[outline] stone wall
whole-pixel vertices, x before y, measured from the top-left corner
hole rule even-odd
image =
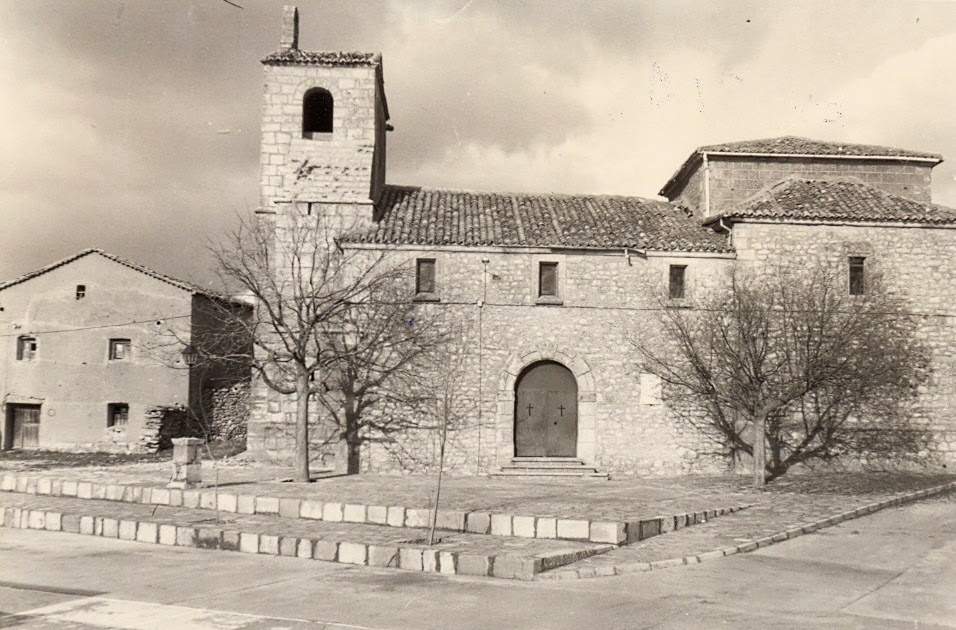
[[[683,184],[671,193],[670,199],[695,210],[703,219],[733,209],[765,187],[790,176],[797,176],[815,179],[839,179],[854,178],[891,193],[927,203],[931,202],[931,176],[932,166],[930,162],[834,158],[766,158],[722,156],[718,154],[708,154],[707,169],[700,161],[692,173],[684,179]],[[709,197],[709,212],[706,206]]]
[[[418,256],[436,258],[436,280],[442,302],[422,308],[438,308],[465,329],[463,342],[468,350],[461,396],[480,402],[468,419],[466,428],[453,434],[449,459],[455,473],[491,472],[509,461],[513,450],[514,379],[521,370],[538,359],[559,360],[575,373],[579,388],[579,457],[618,474],[663,474],[721,470],[725,463],[705,454],[714,447],[701,442],[700,436],[675,425],[660,403],[640,395],[641,382],[629,337],[655,335],[660,306],[658,301],[665,288],[670,264],[687,264],[688,301],[722,283],[733,262],[732,256],[655,255],[626,257],[623,252],[551,252],[437,248],[420,250],[404,249],[393,254],[407,258],[409,267]],[[248,441],[249,451],[265,458],[288,459],[294,443],[294,402],[259,385],[254,391]],[[433,466],[434,436],[422,432],[394,443],[369,446],[365,458],[367,469],[410,472]],[[561,305],[536,305],[537,264],[542,261],[559,262]],[[331,466],[339,455],[333,449],[315,456]],[[487,276],[483,274],[482,258],[488,259]],[[667,304],[676,307],[688,302]]]
[[[373,66],[266,65],[260,167],[262,210],[272,210],[275,202],[296,199],[307,201],[367,203],[376,196],[384,180],[384,139],[385,113],[378,68]],[[314,86],[330,90],[334,100],[333,133],[304,138],[302,132],[302,103],[305,92]]]
[[[147,408],[144,414],[144,424],[140,437],[133,451],[151,453],[172,448],[171,438],[187,436],[197,436],[202,434],[187,408],[181,405],[155,406]]]
[[[705,194],[704,190],[705,182],[704,169],[700,165],[685,177],[682,186],[678,188],[674,196],[671,200],[694,211],[695,213],[700,214],[705,205]]]
[[[956,259],[956,229],[908,227],[874,227],[843,225],[792,225],[765,223],[739,223],[734,225],[734,241],[740,265],[761,267],[797,265],[804,266],[811,260],[825,260],[839,268],[845,268],[848,256],[865,256],[867,267],[881,274],[885,288],[892,293],[905,298],[919,316],[918,338],[931,350],[933,371],[930,381],[922,391],[914,420],[932,431],[936,438],[935,450],[941,463],[956,464],[956,318],[953,306],[956,302],[956,278],[952,273],[952,261]],[[932,458],[927,453],[927,464]]]
[[[709,180],[710,216],[730,210],[766,186],[789,176],[799,176],[817,179],[855,178],[891,193],[927,203],[931,201],[931,163],[901,162],[886,160],[816,159],[794,158],[738,158],[709,155]]]
[[[210,439],[234,440],[244,440],[246,436],[249,411],[250,386],[249,381],[235,383],[229,386],[214,388],[208,393],[207,405],[211,415],[211,421],[208,427]]]

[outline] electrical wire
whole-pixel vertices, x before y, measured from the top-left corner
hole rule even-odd
[[[673,310],[708,312],[732,312],[728,309],[710,308],[691,305],[669,306],[619,306],[562,304],[556,308],[562,309],[619,312],[663,312]],[[17,337],[27,335],[40,335],[57,334],[122,327],[154,322],[190,318],[191,314],[181,315],[159,316],[150,319],[111,323],[72,328],[44,330],[26,330],[14,333],[0,333],[0,338]],[[907,311],[868,311],[866,315],[936,318],[956,318],[956,313]],[[475,301],[441,301],[422,303],[430,307],[475,306]],[[483,307],[510,308],[528,308],[537,306],[533,304],[483,302]],[[418,304],[414,301],[400,301],[390,302],[376,301],[368,303],[379,305],[405,305]],[[814,313],[823,312],[818,309],[790,309],[789,312],[798,313]],[[850,314],[856,311],[837,310],[836,313]]]

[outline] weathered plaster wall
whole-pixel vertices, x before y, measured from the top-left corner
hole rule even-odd
[[[0,332],[0,393],[3,403],[42,403],[39,439],[42,447],[65,448],[114,448],[123,450],[136,444],[140,436],[145,408],[155,405],[188,404],[188,372],[180,361],[179,348],[164,333],[172,328],[185,339],[189,338],[188,318],[191,308],[189,293],[93,254],[0,292]],[[107,431],[107,403],[129,403],[129,423],[125,432]],[[40,348],[34,361],[16,361],[17,337],[32,334],[37,336]],[[108,360],[109,338],[129,338],[133,345],[130,359],[119,361]],[[74,296],[77,284],[86,284],[86,297],[78,301]],[[58,329],[72,332],[45,333]]]

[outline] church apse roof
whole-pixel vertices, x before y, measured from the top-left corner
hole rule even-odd
[[[909,150],[877,145],[858,144],[815,140],[796,136],[783,136],[772,138],[749,140],[702,146],[695,151],[720,154],[730,153],[767,154],[785,156],[816,156],[825,157],[836,156],[859,157],[905,158],[925,159],[931,161],[941,162],[942,158],[939,154]]]
[[[370,230],[346,236],[343,241],[356,243],[455,246],[550,247],[560,248],[601,249],[631,248],[663,251],[732,252],[726,237],[702,226],[689,210],[668,202],[628,196],[490,193],[440,190],[403,186],[386,186],[376,208],[376,223]]]
[[[725,212],[713,219],[757,219],[781,221],[828,221],[910,223],[942,225],[949,224],[956,225],[956,210],[936,204],[920,202],[886,192],[878,188],[856,180],[822,180],[792,177],[780,181],[762,190],[743,203],[739,208]]]

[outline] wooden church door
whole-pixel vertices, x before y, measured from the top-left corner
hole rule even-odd
[[[524,371],[517,382],[514,417],[515,455],[521,457],[574,457],[577,453],[577,382],[570,370],[557,363],[548,361],[534,364]]]

